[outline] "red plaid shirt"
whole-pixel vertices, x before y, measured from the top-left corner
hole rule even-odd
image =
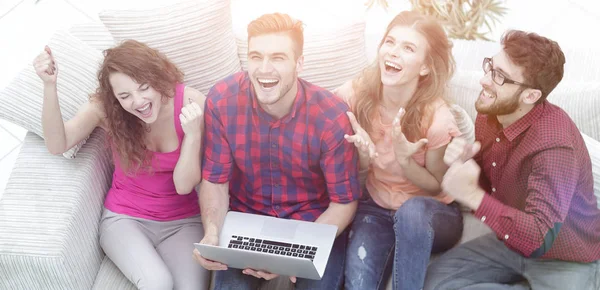
[[[345,112],[349,109],[343,101],[324,89],[298,78],[298,91],[291,112],[279,120],[269,115],[258,105],[247,72],[239,72],[215,84],[208,94],[205,109],[205,139],[202,176],[212,183],[230,183],[230,204],[231,210],[309,221],[315,221],[328,207],[330,202],[348,203],[361,197],[358,179],[358,157],[354,146],[344,139],[344,134],[354,134]]]
[[[506,245],[526,257],[552,259],[581,262],[590,262],[600,259],[600,213],[593,191],[593,181],[590,157],[580,133],[568,115],[561,108],[544,101],[522,118],[503,130],[495,117],[479,115],[476,120],[476,139],[482,143],[482,149],[475,159],[482,169],[481,185],[487,192],[475,215],[494,230],[498,238],[503,240]]]

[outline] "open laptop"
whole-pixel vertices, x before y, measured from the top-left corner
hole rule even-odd
[[[229,211],[226,216],[219,240],[219,246],[214,246],[195,243],[195,246],[204,258],[222,263],[232,268],[261,270],[276,274],[318,280],[322,279],[337,231],[337,226],[294,220],[284,219],[260,215]]]

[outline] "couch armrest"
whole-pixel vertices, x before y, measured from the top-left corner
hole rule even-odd
[[[99,128],[92,135],[75,159],[68,160],[62,156],[53,156],[46,149],[43,139],[30,132],[26,136],[0,203],[0,289],[91,289],[101,263],[103,255],[98,240],[98,226],[103,204],[104,197],[110,185],[113,169],[109,151],[105,143],[105,133]]]

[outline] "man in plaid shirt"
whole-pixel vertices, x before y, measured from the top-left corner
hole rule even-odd
[[[358,157],[354,146],[343,138],[345,134],[354,134],[347,116],[348,107],[343,101],[324,89],[298,78],[303,64],[303,36],[302,23],[286,15],[277,13],[262,16],[248,25],[248,72],[239,72],[215,84],[208,94],[205,110],[205,138],[200,202],[205,233],[202,243],[215,245],[228,208],[237,211],[336,225],[339,229],[322,281],[290,278],[296,285],[296,289],[339,289],[342,285],[344,260],[347,236],[346,228],[352,221],[360,194],[358,178]],[[278,275],[247,269],[228,269],[225,265],[204,259],[195,251],[195,258],[208,270],[217,270],[214,289],[256,289],[262,278],[269,280]]]
[[[474,215],[491,228],[493,233],[468,242],[449,251],[429,266],[425,289],[507,289],[507,284],[515,284],[512,289],[528,289],[527,284],[533,289],[600,289],[600,213],[593,191],[593,181],[590,158],[582,137],[574,123],[564,111],[545,99],[562,79],[565,57],[557,43],[536,34],[513,30],[506,33],[502,40],[503,50],[493,57],[484,59],[483,68],[485,75],[480,82],[483,89],[475,105],[479,114],[475,122],[476,144],[467,144],[461,139],[454,139],[448,147],[444,160],[450,166],[442,182],[443,190],[474,211]]]

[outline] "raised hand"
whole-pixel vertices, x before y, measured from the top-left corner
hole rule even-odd
[[[361,127],[356,118],[352,112],[347,112],[347,114],[354,132],[354,135],[345,135],[344,137],[348,142],[353,143],[358,150],[359,155],[360,167],[364,168],[368,167],[372,158],[376,158],[378,155],[376,151],[375,146],[372,141],[368,133]]]
[[[196,137],[200,137],[202,132],[201,127],[202,129],[203,115],[203,111],[199,105],[191,99],[188,99],[188,104],[183,107],[179,116],[182,128],[186,136]]]
[[[33,64],[36,73],[42,80],[46,84],[55,84],[57,79],[58,71],[58,67],[55,61],[51,51],[49,47],[45,45],[45,49],[34,59]]]
[[[450,166],[457,161],[464,163],[470,159],[480,150],[481,146],[479,142],[475,142],[474,144],[470,144],[463,138],[457,137],[452,140],[447,147],[443,158],[444,162],[447,166]]]
[[[404,108],[401,108],[395,118],[392,124],[392,142],[396,159],[400,164],[404,164],[408,163],[409,159],[429,141],[426,139],[421,139],[414,143],[408,141],[402,131],[401,122],[405,112]]]

